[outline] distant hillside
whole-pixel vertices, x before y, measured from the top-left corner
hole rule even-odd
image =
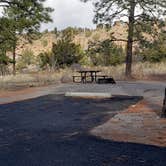
[[[86,31],[86,30],[75,35],[74,40],[73,40],[76,44],[80,44],[82,48],[82,49],[86,50],[88,47],[88,42],[91,41],[101,41],[110,38],[110,34],[112,34],[117,38],[122,39],[126,39],[127,37],[127,27],[124,23],[120,22],[116,22],[114,26],[109,30],[108,30],[105,28],[98,28],[95,30]],[[40,53],[44,52],[48,52],[51,51],[52,47],[52,43],[56,43],[56,42],[58,38],[55,34],[54,32],[49,32],[47,33],[43,33],[41,37],[37,40],[35,40],[31,43],[28,43],[24,41],[20,41],[20,45],[17,48],[17,52],[16,50],[17,55],[21,55],[22,51],[27,49],[33,51],[34,55],[36,56]],[[119,41],[114,43],[121,46],[124,48],[126,43],[121,41]]]
[[[24,42],[25,41],[20,41],[20,45],[18,46],[16,51],[18,55],[21,55],[22,51],[25,50],[32,50],[35,56],[37,56],[39,53],[51,51],[52,47],[52,43],[56,42],[56,35],[52,33],[48,33],[46,34],[42,34],[42,37],[37,40],[33,40],[32,43],[28,43],[28,45],[26,41]]]

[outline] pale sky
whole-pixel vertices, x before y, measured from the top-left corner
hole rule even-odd
[[[94,11],[94,8],[91,2],[84,3],[79,0],[46,0],[45,5],[46,6],[48,6],[54,8],[54,12],[51,14],[53,21],[53,23],[46,24],[42,25],[41,29],[44,30],[46,29],[51,30],[55,28],[56,27],[59,29],[63,29],[69,26],[76,27],[82,27],[95,28],[95,26],[92,21],[94,14],[93,9]]]

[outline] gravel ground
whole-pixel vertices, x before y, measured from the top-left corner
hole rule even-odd
[[[141,100],[143,96],[148,99],[150,98],[156,101],[162,98],[161,94],[165,84],[145,83],[130,83],[119,82],[117,86],[111,85],[79,85],[69,84],[61,85],[56,88],[46,88],[35,93],[38,95],[45,95],[34,99],[35,94],[32,95],[28,94],[27,98],[33,98],[27,100],[0,105],[0,166],[165,166],[166,160],[166,148],[141,144],[128,143],[106,140],[90,135],[89,131],[93,128],[102,124],[112,117],[120,111],[125,109]],[[79,91],[110,92],[117,96],[110,99],[93,99],[65,98],[62,94],[67,91]],[[52,93],[51,95],[46,95],[46,93]],[[11,97],[8,102],[12,101]]]
[[[24,100],[29,98],[33,98],[50,94],[63,94],[66,92],[109,92],[114,95],[121,95],[138,96],[142,96],[147,100],[154,101],[159,101],[162,103],[163,98],[164,94],[164,88],[166,88],[166,83],[162,82],[142,81],[131,82],[127,81],[118,81],[116,85],[108,84],[67,84],[53,85],[46,87],[36,88],[32,88],[34,89],[33,93],[24,92],[23,94],[14,95],[10,94],[10,96],[4,97],[0,95],[0,104],[5,103],[7,103],[15,101]]]

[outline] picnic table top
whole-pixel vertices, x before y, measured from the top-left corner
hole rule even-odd
[[[85,69],[83,70],[78,70],[77,72],[81,73],[94,72],[94,73],[101,72],[101,70],[91,70]]]

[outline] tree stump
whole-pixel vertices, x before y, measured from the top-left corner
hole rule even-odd
[[[166,118],[166,87],[165,89],[165,93],[163,103],[162,113],[161,117]]]

